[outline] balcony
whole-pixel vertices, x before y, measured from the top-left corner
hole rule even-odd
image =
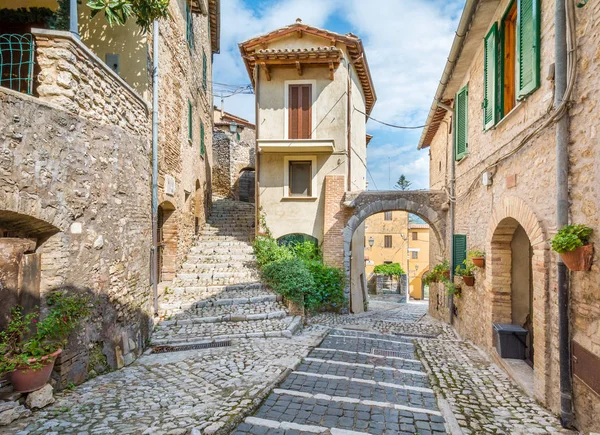
[[[69,32],[64,31],[32,28],[29,33],[0,34],[0,87],[20,93],[30,95],[45,103],[49,103],[74,114],[104,124],[116,125],[137,135],[149,133],[148,106],[129,84],[102,61],[83,43]]]
[[[280,139],[270,140],[257,140],[259,153],[333,153],[335,148],[334,147],[334,139]]]

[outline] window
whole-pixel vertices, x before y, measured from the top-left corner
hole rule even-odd
[[[411,259],[415,260],[418,259],[418,251],[411,251]]]
[[[482,103],[485,129],[491,128],[515,107],[518,101],[524,99],[540,87],[540,0],[513,0],[510,4],[500,22],[493,25],[484,40],[484,98]]]
[[[310,139],[312,131],[312,85],[308,84],[299,84],[297,85],[289,85],[289,106],[288,133],[289,139]]]
[[[192,104],[190,100],[188,100],[188,138],[191,142],[193,138],[193,115]]]
[[[412,232],[412,240],[414,241],[418,240],[418,232]]]
[[[384,264],[393,264],[393,262],[391,261],[384,261]]]
[[[202,121],[200,121],[200,155],[203,156],[204,156],[205,152],[205,132],[204,125]]]
[[[456,94],[455,105],[454,107],[455,111],[455,159],[460,160],[466,156],[468,151],[468,86],[466,86]]]
[[[387,221],[391,221],[392,219],[392,212],[390,211],[386,211],[388,212],[384,212],[384,220]]]
[[[452,270],[455,270],[457,266],[464,267],[463,261],[466,259],[467,245],[466,235],[456,234],[453,237],[453,255]]]
[[[186,38],[188,45],[189,48],[193,48],[194,44],[193,21],[193,19],[190,7],[187,0],[185,2],[186,25]]]
[[[205,52],[203,49],[203,59],[202,57],[203,65],[202,78],[203,84],[203,88],[205,92],[207,89],[207,57]]]
[[[384,247],[387,248],[392,248],[392,236],[390,235],[385,235],[384,238]]]
[[[312,197],[312,161],[289,161],[289,196],[294,197]]]

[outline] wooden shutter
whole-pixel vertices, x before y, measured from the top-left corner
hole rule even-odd
[[[192,110],[192,106],[191,101],[188,100],[188,139],[191,140],[193,139],[193,127]]]
[[[288,121],[289,139],[310,139],[312,131],[312,86],[308,84],[303,85],[289,85],[289,117]]]
[[[497,121],[497,109],[496,98],[497,92],[496,88],[497,78],[497,60],[498,28],[497,23],[494,23],[484,40],[484,99],[482,104],[484,121],[483,123],[486,130],[494,126]]]
[[[203,73],[202,71],[203,77],[203,87],[206,92],[207,88],[207,57],[205,52],[203,50]]]
[[[384,238],[384,247],[387,248],[392,248],[393,246],[392,240],[392,236],[390,235],[385,235]]]
[[[456,94],[455,105],[455,156],[456,160],[460,160],[467,154],[468,142],[468,86],[466,86]]]
[[[517,23],[517,99],[522,100],[534,91],[540,86],[540,13],[539,0],[519,0],[518,4]]]
[[[457,266],[464,267],[463,261],[466,259],[467,253],[467,242],[466,235],[456,234],[453,237],[453,255],[452,270],[455,270]]]
[[[203,156],[205,153],[205,131],[203,122],[201,120],[200,125],[200,154]]]

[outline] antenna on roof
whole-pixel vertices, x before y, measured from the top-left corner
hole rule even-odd
[[[302,19],[301,18],[297,18],[296,21],[296,23],[300,24],[301,22],[302,24]]]

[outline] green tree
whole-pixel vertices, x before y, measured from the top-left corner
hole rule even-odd
[[[88,0],[88,5],[92,10],[92,19],[99,13],[103,12],[107,21],[111,26],[115,24],[122,25],[130,18],[135,18],[137,25],[141,28],[143,32],[148,32],[151,27],[154,20],[169,17],[168,9],[170,0]]]
[[[409,188],[412,184],[412,182],[407,179],[403,173],[399,178],[394,188],[400,190],[404,191],[409,189]]]

